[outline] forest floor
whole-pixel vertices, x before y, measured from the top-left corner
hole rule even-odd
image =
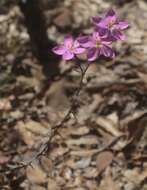
[[[71,97],[78,86],[80,78],[80,74],[77,68],[72,67],[78,63],[71,61],[67,63],[61,60],[60,65],[61,73],[67,73],[50,84],[48,84],[48,80],[42,71],[42,67],[37,62],[36,58],[32,55],[29,37],[23,22],[23,17],[17,5],[12,3],[12,4],[0,7],[0,190],[7,190],[109,190],[147,190],[147,23],[147,3],[143,0],[127,2],[120,6],[113,1],[93,0],[65,0],[60,2],[56,0],[57,5],[50,10],[46,7],[45,14],[48,26],[48,36],[57,43],[62,41],[65,34],[69,33],[76,34],[80,31],[88,34],[90,25],[89,20],[90,16],[100,14],[112,6],[119,14],[119,16],[130,23],[130,28],[126,31],[127,41],[115,44],[117,57],[111,61],[107,61],[101,60],[92,64],[86,74],[83,87],[78,98],[78,102],[75,117],[71,116],[58,131],[51,140],[48,152],[33,161],[31,166],[26,167],[19,169],[14,169],[18,163],[28,163],[44,147],[44,143],[48,140],[47,135],[51,135],[52,127],[60,123],[63,119],[70,108],[70,103]],[[83,59],[82,66],[83,68],[86,64]]]

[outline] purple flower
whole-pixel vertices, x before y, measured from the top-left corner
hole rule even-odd
[[[78,42],[80,43],[82,47],[87,49],[87,57],[88,61],[93,61],[97,59],[100,55],[102,55],[106,57],[112,58],[114,57],[114,53],[112,49],[109,46],[110,43],[111,45],[111,41],[107,38],[107,39],[100,35],[99,32],[95,32],[90,36],[86,36],[80,37],[78,38]]]
[[[61,45],[57,46],[52,49],[53,52],[58,55],[62,55],[62,58],[65,60],[70,60],[74,58],[76,54],[80,54],[84,52],[85,50],[86,49],[82,47],[81,48],[79,43],[76,39],[75,41],[72,36],[66,36],[64,40],[64,43]]]
[[[112,10],[109,10],[106,14],[104,18],[103,18],[96,16],[97,17],[92,17],[92,21],[96,26],[98,31],[100,27],[101,28],[107,29],[107,35],[112,37],[112,40],[123,40],[125,39],[125,35],[121,32],[124,30],[128,28],[129,26],[129,24],[127,22],[119,21],[115,12],[111,9]]]

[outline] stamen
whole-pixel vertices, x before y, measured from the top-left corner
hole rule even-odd
[[[100,46],[100,42],[98,41],[96,41],[96,48],[99,48]]]

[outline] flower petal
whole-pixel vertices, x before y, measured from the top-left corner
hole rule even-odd
[[[66,36],[64,39],[64,44],[67,49],[73,48],[72,47],[74,42],[73,37],[69,35],[70,36]]]
[[[61,45],[62,46],[57,46],[52,49],[53,52],[58,55],[62,55],[66,52],[66,48],[65,47]]]
[[[110,31],[106,28],[102,28],[98,26],[97,25],[96,30],[99,34],[100,37],[103,38],[108,38],[110,34]]]
[[[91,19],[92,23],[97,24],[102,20],[102,18],[98,16],[93,17]]]
[[[110,21],[106,18],[103,19],[96,25],[102,28],[107,28],[109,22]]]
[[[105,18],[105,22],[106,22],[108,27],[110,27],[114,25],[117,21],[117,17],[115,16],[109,16]]]
[[[100,51],[101,55],[105,55],[103,56],[112,58],[115,56],[114,52],[109,46],[103,45],[103,46]]]
[[[114,10],[113,9],[109,9],[106,14],[106,17],[111,16],[116,16],[116,14]]]
[[[96,40],[100,41],[101,40],[99,32],[93,32],[92,37],[94,41],[98,41]]]
[[[112,36],[117,40],[121,40],[122,41],[126,39],[125,35],[120,31],[116,29],[115,28],[112,32]]]
[[[88,48],[94,45],[93,44],[91,41],[89,36],[83,36],[81,37],[80,37],[77,39],[81,46],[85,48]]]
[[[87,55],[88,61],[92,61],[96,60],[99,55],[99,49],[92,47],[94,48],[90,48],[88,51]]]
[[[117,16],[114,10],[113,9],[109,9],[111,10],[107,10],[109,11],[107,12],[105,17],[105,21],[107,24],[107,26],[110,26],[117,22]]]
[[[74,58],[74,54],[72,52],[68,51],[67,51],[62,55],[64,56],[62,56],[64,60],[70,60]]]
[[[123,30],[128,28],[129,26],[130,25],[126,22],[124,22],[120,21],[117,25],[119,28],[119,29]]]
[[[75,54],[81,54],[85,52],[85,48],[79,47],[77,48],[75,48],[74,51]]]
[[[76,48],[80,46],[80,42],[79,44],[78,40],[75,40],[73,44],[73,48]]]

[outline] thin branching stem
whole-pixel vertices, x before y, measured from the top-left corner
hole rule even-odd
[[[85,69],[84,70],[80,64],[78,65],[81,73],[81,76],[78,88],[77,89],[73,95],[71,100],[71,104],[70,108],[62,120],[59,124],[52,127],[51,132],[49,131],[47,134],[48,139],[47,140],[40,148],[40,149],[30,161],[26,162],[21,162],[16,165],[17,166],[11,167],[7,171],[9,170],[14,171],[20,169],[25,168],[32,165],[33,161],[40,158],[40,157],[44,155],[48,152],[50,151],[51,143],[52,140],[55,135],[58,134],[60,135],[58,131],[65,123],[70,117],[71,114],[75,114],[75,106],[77,103],[77,99],[83,87],[83,81],[87,71],[90,65],[88,63]],[[1,170],[0,172],[4,172],[6,170]]]

